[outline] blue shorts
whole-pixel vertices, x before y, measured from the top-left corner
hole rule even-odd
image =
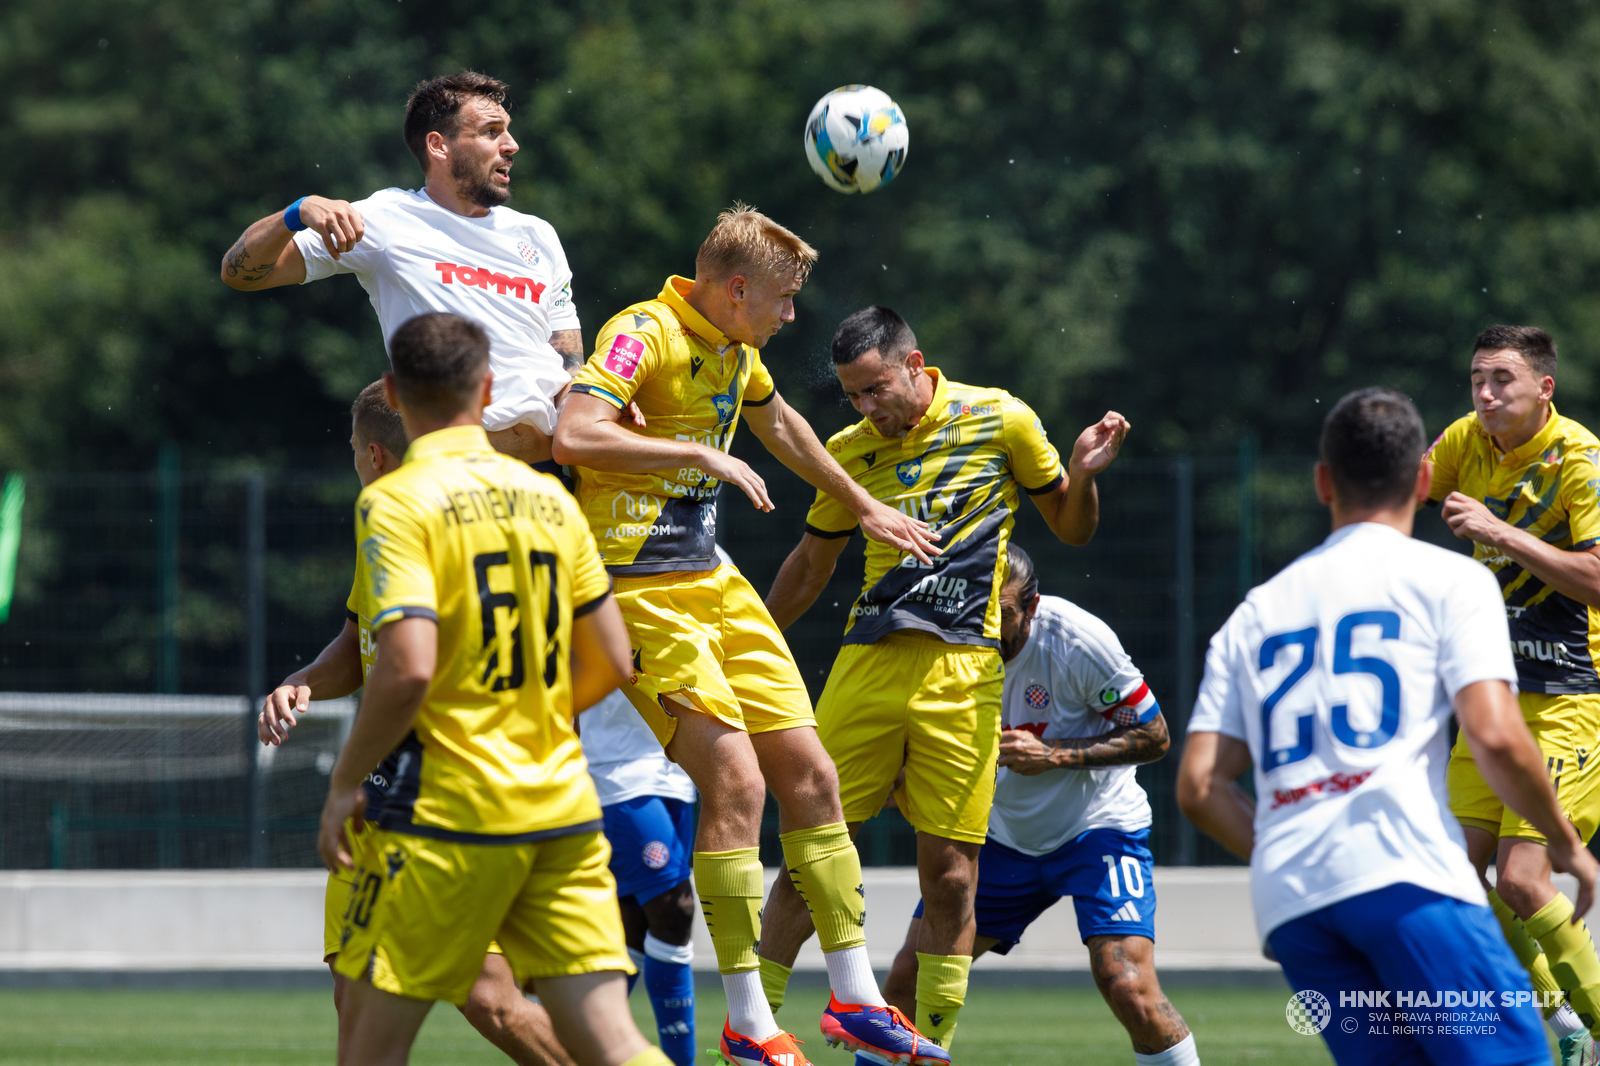
[[[612,847],[610,869],[616,881],[619,898],[632,898],[641,905],[688,879],[692,868],[692,849],[695,827],[695,803],[656,796],[645,796],[603,807],[604,832]]]
[[[1392,1066],[1396,1064],[1449,1064],[1453,1066],[1527,1066],[1550,1063],[1539,1010],[1529,1002],[1530,978],[1510,951],[1490,908],[1450,898],[1411,884],[1397,884],[1344,900],[1285,923],[1269,933],[1268,941],[1296,993],[1321,994],[1308,1016],[1326,1025],[1320,1033],[1339,1066]],[[1490,1006],[1475,1002],[1488,993]]]
[[[1030,856],[988,839],[981,848],[975,906],[978,935],[999,941],[991,950],[1005,955],[1017,944],[1027,926],[1064,896],[1072,896],[1080,937],[1138,935],[1154,940],[1154,916],[1157,904],[1153,881],[1153,857],[1147,846],[1149,829],[1130,832],[1112,829],[1097,829],[1086,832],[1045,856]],[[920,901],[914,915],[923,914]]]

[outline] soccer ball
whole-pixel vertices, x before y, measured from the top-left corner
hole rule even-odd
[[[885,92],[867,85],[847,85],[827,93],[814,105],[804,130],[804,148],[811,167],[831,188],[842,193],[869,193],[893,180],[902,168],[908,150],[909,132],[903,112]]]

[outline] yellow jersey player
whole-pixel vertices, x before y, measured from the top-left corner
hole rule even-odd
[[[364,489],[355,506],[359,581],[369,606],[375,656],[360,712],[333,772],[319,832],[319,850],[330,869],[351,868],[355,856],[345,826],[365,808],[364,777],[391,751],[399,755],[344,918],[336,970],[345,977],[342,1061],[402,1063],[433,1000],[467,1001],[491,941],[500,943],[518,986],[538,991],[564,1048],[580,1066],[667,1066],[668,1060],[641,1037],[628,1012],[624,975],[630,971],[597,800],[572,723],[573,716],[617,685],[628,662],[625,630],[583,518],[558,482],[492,450],[479,420],[492,388],[486,331],[458,315],[433,313],[410,320],[393,335],[386,394],[400,412],[412,442],[400,469]]]
[[[879,543],[868,543],[864,591],[853,604],[842,647],[816,709],[820,738],[838,768],[844,816],[853,829],[878,813],[903,769],[897,804],[918,832],[918,864],[925,910],[917,947],[917,1027],[946,1046],[965,995],[973,941],[977,856],[986,836],[996,777],[1004,670],[999,648],[1008,541],[1022,490],[1032,499],[1057,537],[1070,544],[1087,544],[1099,521],[1094,477],[1112,462],[1130,425],[1114,411],[1079,435],[1067,470],[1030,407],[1004,391],[959,384],[926,365],[908,323],[891,309],[871,306],[844,319],[832,341],[832,360],[845,393],[865,418],[831,438],[827,449],[873,497],[927,522],[942,537],[943,554],[931,564]],[[813,604],[857,523],[832,497],[819,494],[807,519],[805,535],[782,567],[766,602],[784,629]],[[810,930],[801,900],[780,881],[768,906],[761,951],[767,986],[780,1001],[792,961]]]
[[[1428,503],[1437,505],[1456,536],[1473,541],[1475,557],[1495,572],[1504,595],[1523,714],[1543,752],[1562,807],[1586,844],[1600,823],[1600,763],[1592,759],[1600,742],[1600,522],[1600,441],[1582,425],[1557,413],[1552,403],[1557,363],[1556,345],[1546,332],[1534,327],[1494,326],[1478,334],[1470,366],[1474,411],[1446,428],[1427,454],[1435,469]],[[1469,855],[1481,875],[1493,860],[1498,878],[1489,898],[1512,947],[1544,993],[1562,988],[1591,1034],[1600,1034],[1600,959],[1572,904],[1553,887],[1545,837],[1495,796],[1462,738],[1453,750],[1448,772],[1452,811],[1464,826]],[[1549,1020],[1562,1037],[1576,1036],[1575,1022],[1555,1013]]]
[[[366,601],[370,583],[359,581],[359,574],[346,605],[347,620],[341,632],[309,665],[291,674],[265,699],[257,728],[262,744],[281,745],[311,702],[347,696],[359,688],[373,665],[371,610]],[[492,945],[461,1013],[488,1039],[521,1066],[563,1066],[571,1061],[555,1039],[546,1011],[523,996],[497,946]],[[366,386],[353,404],[351,442],[355,466],[362,488],[399,467],[409,444],[399,414],[388,406],[381,380]],[[333,973],[335,1009],[341,1009],[346,978],[332,967],[340,947],[344,917],[352,902],[353,870],[330,871],[325,897],[324,958]],[[354,866],[371,865],[365,849],[375,835],[365,831],[365,822],[377,820],[397,756],[392,754],[362,782],[366,797],[363,823],[349,828]]]
[[[834,767],[817,739],[810,700],[790,651],[758,595],[735,567],[716,558],[716,492],[721,481],[735,485],[763,510],[773,509],[761,478],[727,452],[741,414],[768,450],[819,490],[835,494],[869,534],[926,560],[931,546],[924,524],[872,500],[829,456],[807,423],[779,397],[759,351],[794,314],[793,301],[817,255],[804,240],[742,204],[722,214],[697,254],[695,280],[672,276],[657,297],[630,307],[602,327],[594,355],[578,374],[555,433],[554,458],[577,467],[577,494],[611,574],[633,645],[633,676],[624,690],[673,759],[689,774],[703,799],[691,865],[730,1006],[720,1050],[736,1066],[806,1066],[794,1039],[778,1029],[761,988],[756,953],[763,882],[758,850],[761,811],[769,787],[780,807],[784,855],[817,923],[833,995],[821,1023],[827,1039],[896,1063],[944,1063],[949,1056],[926,1040],[881,996],[865,950],[863,890],[859,859],[843,822]],[[645,425],[621,421],[628,404],[636,403]]]

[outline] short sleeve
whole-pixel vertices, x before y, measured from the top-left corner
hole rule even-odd
[[[554,295],[547,306],[551,332],[581,328],[573,293],[573,275],[558,236],[553,227],[546,226],[543,236],[552,254],[553,280],[551,286]]]
[[[1497,580],[1491,571],[1479,564],[1462,559],[1459,578],[1452,577],[1441,600],[1436,621],[1440,632],[1438,666],[1440,679],[1452,701],[1461,688],[1482,680],[1502,680],[1515,685],[1516,676],[1505,609]]]
[[[661,322],[648,315],[625,312],[606,323],[597,338],[594,353],[575,377],[572,391],[596,396],[622,410],[632,401],[639,387],[658,370],[664,357],[665,339]]]
[[[742,405],[748,407],[758,407],[770,403],[777,394],[774,380],[762,360],[758,351],[751,349],[752,369],[744,388]]]
[[[1096,652],[1082,651],[1073,680],[1073,688],[1083,705],[1091,708],[1105,720],[1119,726],[1144,724],[1152,721],[1161,713],[1161,709],[1143,676],[1119,645]]]
[[[1428,500],[1429,504],[1436,504],[1458,488],[1460,467],[1464,448],[1467,437],[1465,420],[1458,420],[1439,435],[1423,458],[1433,463],[1433,475]]]
[[[1235,678],[1231,653],[1231,621],[1212,638],[1207,650],[1204,673],[1187,727],[1187,732],[1213,732],[1228,735],[1248,744],[1248,734],[1244,718],[1242,690]]]
[[[375,485],[363,491],[357,501],[356,530],[358,554],[358,581],[365,580],[372,613],[371,626],[374,632],[389,623],[407,617],[425,617],[437,620],[437,592],[432,568],[427,552],[427,533],[422,524],[403,502],[385,494],[381,486]]]
[[[1059,455],[1049,441],[1038,416],[1028,405],[1008,394],[1002,401],[1003,430],[1013,476],[1028,494],[1037,495],[1052,491],[1063,481],[1064,473]]]
[[[1586,449],[1567,456],[1562,467],[1562,491],[1571,541],[1570,550],[1586,550],[1600,543],[1600,500],[1596,499],[1600,491],[1600,450]]]
[[[372,199],[353,202],[352,207],[361,214],[363,222],[363,237],[350,251],[343,253],[336,260],[328,250],[321,235],[309,228],[294,233],[293,238],[305,261],[306,274],[304,284],[338,274],[350,273],[365,278],[375,273],[386,246],[385,236],[378,214],[372,210]]]
[[[571,601],[573,618],[580,617],[598,608],[611,591],[612,583],[600,557],[589,525],[576,501],[569,496],[561,502],[565,518],[563,525],[568,532],[572,574],[572,590]]]

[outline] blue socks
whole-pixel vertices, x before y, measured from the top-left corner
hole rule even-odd
[[[695,1009],[694,982],[690,964],[694,955],[692,944],[680,946],[668,944],[647,933],[645,939],[645,959],[642,967],[644,982],[656,1018],[661,1049],[676,1066],[693,1066],[695,1059]]]

